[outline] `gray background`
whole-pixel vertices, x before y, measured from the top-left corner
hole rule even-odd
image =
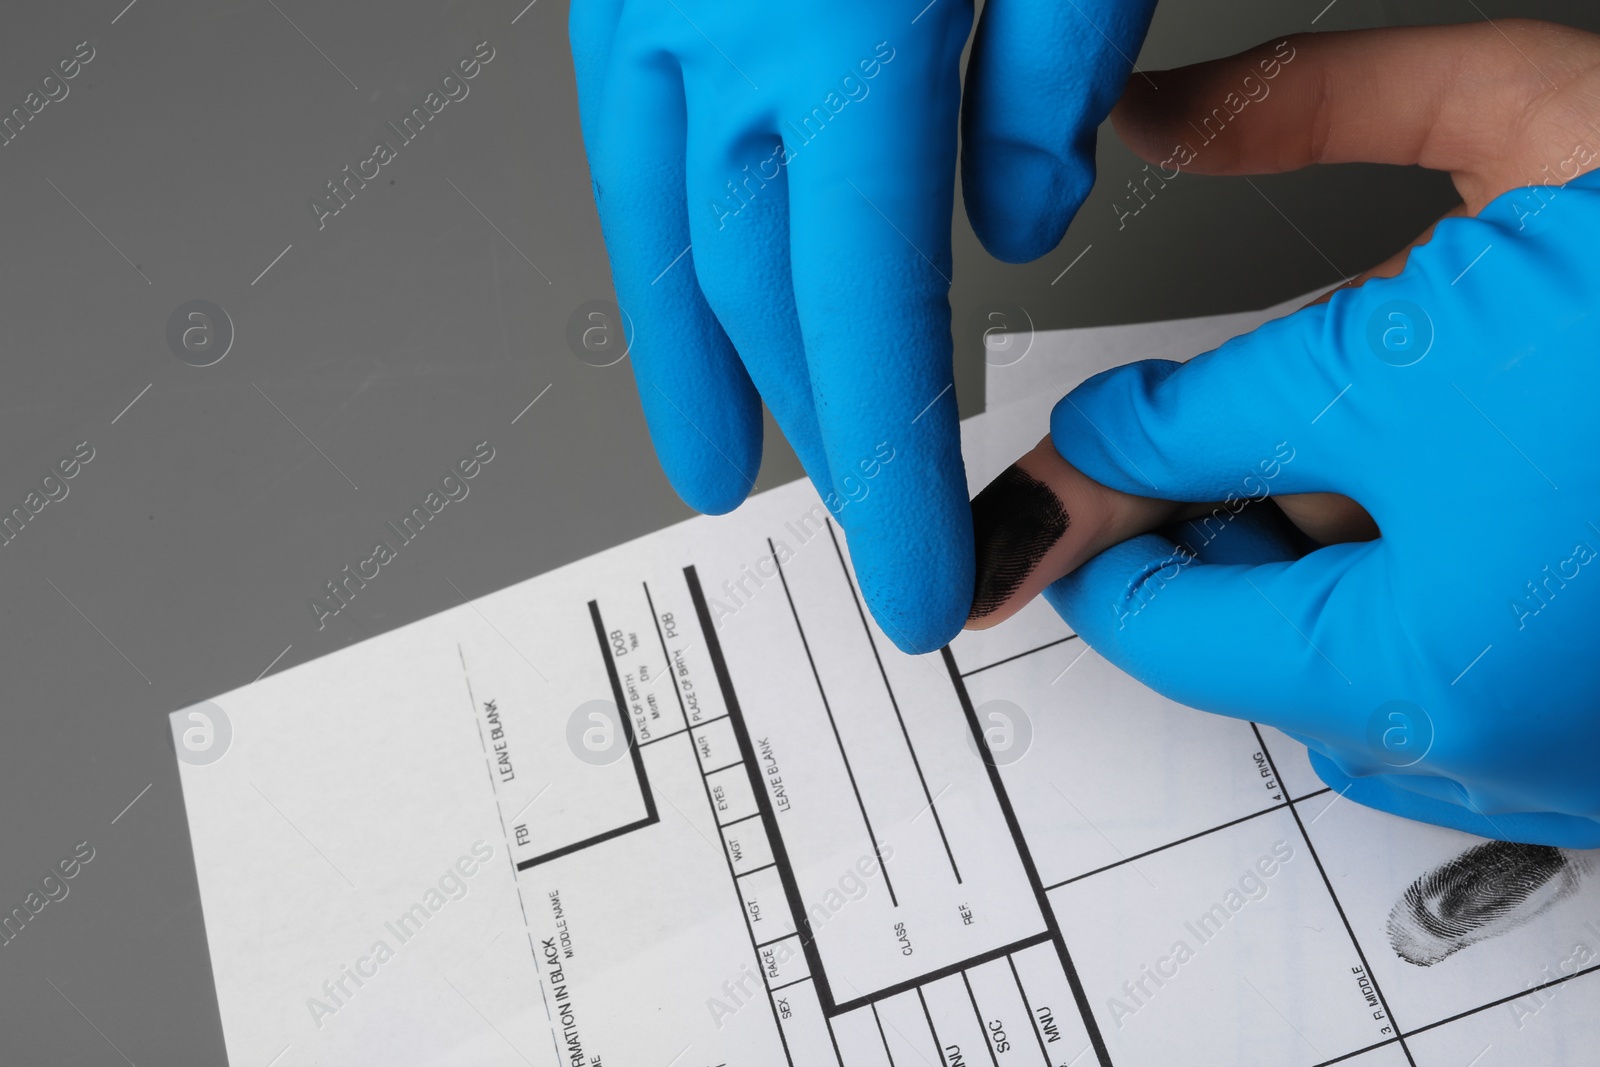
[[[479,0],[342,4],[101,0],[93,4],[11,5],[0,30],[0,110],[9,111],[80,39],[92,40],[97,56],[0,156],[0,342],[6,355],[0,441],[0,512],[10,511],[78,441],[89,440],[97,456],[0,556],[4,735],[0,750],[0,912],[9,912],[81,840],[96,857],[0,956],[0,1059],[13,1064],[222,1063],[224,1055],[167,713],[251,681],[687,516],[652,460],[627,364],[596,370],[573,357],[564,338],[571,311],[611,292],[579,139],[562,0]],[[1022,268],[989,261],[959,217],[954,301],[962,413],[982,410],[982,353],[972,321],[991,305],[1019,302],[1042,329],[1259,308],[1355,271],[1393,252],[1455,201],[1447,179],[1413,170],[1348,166],[1244,182],[1183,175],[1120,233],[1111,202],[1142,166],[1107,133],[1099,150],[1102,182],[1058,250]],[[1289,31],[1536,15],[1600,29],[1600,12],[1570,0],[1275,0],[1164,0],[1140,64],[1152,69],[1225,54]],[[306,602],[485,437],[499,453],[461,501],[319,633]],[[498,52],[471,89],[319,233],[305,202],[483,39]],[[196,297],[224,306],[238,334],[225,360],[201,370],[174,359],[164,339],[169,312]],[[798,476],[795,460],[771,435],[761,488]],[[331,733],[306,743],[346,746],[358,775],[361,739]],[[1058,285],[1050,282],[1087,245],[1094,248]]]

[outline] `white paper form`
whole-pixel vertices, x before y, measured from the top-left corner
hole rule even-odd
[[[1298,746],[1274,731],[1185,709],[1152,693],[1085,648],[1043,604],[928,657],[904,657],[864,613],[842,543],[810,487],[798,483],[762,494],[731,516],[695,519],[215,698],[234,735],[221,760],[180,766],[225,1037],[232,1064],[519,1064],[613,1067],[944,1067],[1040,1065],[1589,1063],[1600,1036],[1600,891],[1577,857],[1544,853],[1471,859],[1475,838],[1374,814],[1323,789]],[[1422,966],[1391,947],[1390,916],[1413,882],[1441,869],[1447,874],[1422,902],[1477,939]],[[965,424],[971,480],[978,486],[1043,434],[1049,396]],[[1484,900],[1525,923],[1483,919]]]

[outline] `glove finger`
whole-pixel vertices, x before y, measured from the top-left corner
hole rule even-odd
[[[568,32],[580,102],[580,120],[585,141],[591,141],[591,128],[601,111],[584,103],[603,96],[605,76],[609,66],[624,0],[580,0],[570,5],[568,19]]]
[[[1096,374],[1062,399],[1051,413],[1052,440],[1064,458],[1096,480],[1124,492],[1175,500],[1231,502],[1270,495],[1328,490],[1344,492],[1337,449],[1312,450],[1320,408],[1328,407],[1349,385],[1346,354],[1324,340],[1324,328],[1335,305],[1313,305],[1266,324],[1184,364],[1150,359]]]
[[[969,218],[984,248],[1003,261],[1025,263],[1055,248],[1094,181],[1095,132],[1121,93],[1153,11],[1155,0],[1082,0],[1067,4],[1046,0],[989,0],[983,11],[968,67],[961,167],[963,197]]]
[[[1482,491],[1478,472],[1499,467],[1507,441],[1533,437],[1543,416],[1530,407],[1521,422],[1485,424],[1479,398],[1495,388],[1502,356],[1529,344],[1528,319],[1482,312],[1515,297],[1528,306],[1583,306],[1588,266],[1578,235],[1599,182],[1586,175],[1568,184],[1550,211],[1571,210],[1574,226],[1521,233],[1527,222],[1514,196],[1496,198],[1476,217],[1443,219],[1428,243],[1412,249],[1402,273],[1336,292],[1328,302],[1303,308],[1183,364],[1145,360],[1092,377],[1057,404],[1052,414],[1052,442],[1067,461],[1104,485],[1142,495],[1193,501],[1325,491],[1344,494],[1364,506],[1385,534],[1417,540],[1424,530],[1406,517],[1469,500]],[[1533,496],[1582,477],[1584,469],[1556,455],[1531,468],[1526,490]],[[1417,460],[1397,466],[1400,454]]]
[[[1174,523],[1157,532],[1171,540],[1181,549],[1193,554],[1199,564],[1259,564],[1294,561],[1317,547],[1272,501],[1264,500],[1241,506],[1238,511],[1221,504],[1206,513]]]
[[[959,56],[966,27],[927,20],[912,28],[918,35],[895,43],[894,67],[878,78],[872,96],[808,141],[797,132],[788,169],[794,286],[820,428],[838,497],[834,510],[846,532],[866,601],[887,635],[906,652],[930,652],[957,634],[966,616],[973,592],[973,538],[953,387],[948,297]]]
[[[1368,807],[1413,820],[1436,824],[1485,838],[1574,849],[1600,849],[1600,821],[1585,816],[1552,812],[1507,812],[1487,815],[1464,802],[1464,790],[1449,780],[1432,776],[1392,774],[1380,776],[1352,777],[1326,756],[1313,750],[1308,753],[1313,770],[1325,784],[1347,798]]]
[[[1333,545],[1296,561],[1253,564],[1204,563],[1166,538],[1151,533],[1113,547],[1049,587],[1044,595],[1054,608],[1093,647],[1118,667],[1170,698],[1196,708],[1269,724],[1287,732],[1328,736],[1330,724],[1344,724],[1353,738],[1365,729],[1365,722],[1345,724],[1352,708],[1377,707],[1368,689],[1406,648],[1403,640],[1384,640],[1381,623],[1349,575],[1373,572],[1380,543]],[[1327,612],[1359,611],[1365,620],[1360,628],[1323,625]],[[1264,539],[1252,547],[1263,554],[1269,545]]]
[[[677,63],[662,52],[636,54],[614,50],[601,93],[586,98],[586,141],[595,196],[608,249],[619,304],[632,323],[630,355],[652,441],[669,480],[687,504],[705,513],[729,511],[746,497],[760,466],[762,431],[760,399],[734,349],[699,288],[691,245],[685,178],[686,115],[683,87]],[[625,106],[607,106],[606,100],[626,101]]]
[[[688,159],[687,182],[695,273],[701,289],[738,353],[745,368],[820,493],[826,500],[834,488],[817,422],[804,343],[794,300],[790,263],[788,195],[782,141],[776,134],[751,120],[742,131],[722,129],[727,117],[715,98],[695,100],[703,92],[689,79],[690,146],[699,146]]]
[[[1390,609],[1398,579],[1382,541],[1328,546],[1292,562],[1249,565],[1202,563],[1161,536],[1147,535],[1117,545],[1049,587],[1044,596],[1078,634],[1111,662],[1157,691],[1189,706],[1273,726],[1308,745],[1328,783],[1383,776],[1389,785],[1368,787],[1366,803],[1402,814],[1429,809],[1428,800],[1465,809],[1454,821],[1430,813],[1412,816],[1463,828],[1502,823],[1491,836],[1538,841],[1543,830],[1507,817],[1530,812],[1569,812],[1591,817],[1599,808],[1588,749],[1572,740],[1582,736],[1583,711],[1552,706],[1539,716],[1517,715],[1503,700],[1485,700],[1455,687],[1463,674],[1459,649],[1443,654],[1417,645],[1402,618]],[[1477,665],[1473,684],[1498,686],[1499,664]]]

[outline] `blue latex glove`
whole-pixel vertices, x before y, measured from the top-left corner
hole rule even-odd
[[[1600,171],[1558,187],[1518,190],[1495,199],[1475,218],[1444,219],[1398,277],[1349,289],[1183,364],[1151,360],[1098,375],[1061,400],[1052,415],[1052,440],[1064,457],[1093,478],[1125,492],[1193,501],[1317,491],[1342,492],[1366,506],[1383,532],[1377,541],[1329,546],[1295,559],[1268,546],[1250,563],[1188,562],[1169,539],[1150,534],[1122,543],[1049,588],[1048,600],[1102,655],[1159,691],[1188,705],[1277,726],[1308,745],[1315,770],[1329,786],[1370,807],[1495,838],[1578,848],[1600,847],[1600,426],[1595,415],[1600,388]]]
[[[846,535],[867,602],[887,634],[905,651],[929,651],[951,639],[966,617],[974,585],[971,521],[958,437],[948,300],[961,53],[972,22],[971,0],[774,0],[754,6],[695,0],[574,0],[570,24],[585,143],[619,303],[632,320],[631,356],[652,439],[670,481],[689,505],[714,514],[734,508],[749,492],[760,464],[764,398]],[[964,188],[969,214],[990,251],[1012,261],[1036,257],[1054,248],[1092,182],[1094,131],[1119,94],[1155,0],[990,0],[974,46],[965,117]]]

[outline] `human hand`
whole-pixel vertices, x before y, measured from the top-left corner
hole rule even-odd
[[[586,147],[619,302],[631,320],[630,353],[653,443],[672,485],[697,510],[716,513],[734,508],[752,487],[760,456],[764,399],[847,537],[865,598],[885,632],[905,651],[926,652],[948,642],[966,617],[973,585],[971,520],[959,447],[947,295],[962,51],[972,20],[972,0],[774,1],[755,8],[688,0],[576,0],[569,21]],[[1093,134],[1119,93],[1155,0],[990,0],[974,44],[963,120],[965,201],[978,235],[1001,259],[1028,260],[1053,249],[1093,180]]]
[[[1181,365],[1150,360],[1095,376],[1055,407],[1050,438],[1070,466],[1120,492],[1195,502],[1270,496],[1293,507],[1291,494],[1336,493],[1360,502],[1382,536],[1298,553],[1258,506],[1221,512],[1218,524],[1132,537],[1055,582],[1045,596],[1092,646],[1135,677],[1185,704],[1277,726],[1308,745],[1316,772],[1332,787],[1369,806],[1491,837],[1570,847],[1600,846],[1600,661],[1591,648],[1600,634],[1600,491],[1594,399],[1600,380],[1594,294],[1600,290],[1600,175],[1586,174],[1600,162],[1600,38],[1548,25],[1507,23],[1329,35],[1290,40],[1299,55],[1274,84],[1274,104],[1252,109],[1194,159],[1191,170],[1251,174],[1354,159],[1420,165],[1451,172],[1464,205],[1364,282]],[[1254,57],[1247,55],[1153,76],[1159,95],[1134,83],[1115,116],[1122,136],[1145,158],[1162,158],[1243,77]]]

